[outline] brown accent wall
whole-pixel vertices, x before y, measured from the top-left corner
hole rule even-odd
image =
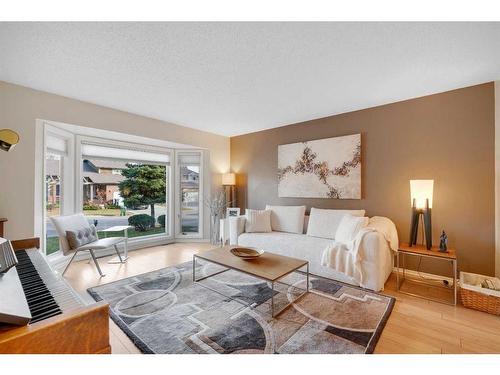
[[[437,244],[441,229],[445,229],[449,236],[451,246],[457,249],[461,270],[493,275],[495,262],[494,139],[495,135],[494,84],[488,83],[475,86],[391,104],[305,122],[231,138],[231,169],[237,173],[238,203],[241,208],[264,208],[266,203],[288,205],[304,204],[308,207],[333,208],[364,208],[369,216],[387,216],[396,223],[401,242],[408,240],[410,212],[409,179],[434,179],[433,228],[433,241]],[[277,145],[356,133],[362,133],[362,200],[278,198],[277,187]],[[422,260],[422,270],[429,272],[446,272],[450,265],[437,265],[431,260]]]

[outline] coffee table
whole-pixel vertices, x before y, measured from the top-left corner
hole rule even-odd
[[[235,270],[271,283],[271,314],[273,318],[277,316],[289,306],[297,301],[309,292],[309,263],[306,261],[267,252],[257,258],[249,260],[245,260],[234,255],[229,251],[235,246],[223,246],[198,254],[193,255],[193,282],[198,282],[230,270]],[[299,270],[305,267],[306,287],[303,292],[292,301],[288,302],[285,306],[278,311],[275,311],[274,301],[275,287],[275,283],[287,284],[280,281],[286,276]],[[199,259],[225,267],[225,269],[196,279],[196,262]]]

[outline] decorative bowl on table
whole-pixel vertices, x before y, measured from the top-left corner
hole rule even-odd
[[[230,250],[232,254],[240,258],[245,259],[254,259],[260,257],[263,253],[264,255],[264,250],[257,249],[253,248],[243,247],[235,247]]]

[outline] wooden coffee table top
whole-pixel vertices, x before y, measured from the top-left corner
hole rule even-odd
[[[206,260],[213,263],[251,275],[269,281],[275,281],[292,272],[308,264],[308,262],[303,260],[266,252],[258,258],[249,260],[245,260],[234,255],[230,251],[234,246],[220,247],[195,255],[197,258]]]

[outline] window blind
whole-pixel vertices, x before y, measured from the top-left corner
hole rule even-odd
[[[179,164],[184,165],[200,165],[201,158],[199,153],[194,153],[188,154],[189,153],[178,154]]]
[[[67,156],[67,148],[68,150],[67,142],[65,139],[58,137],[54,135],[48,134],[46,138],[46,147],[49,152],[65,156],[66,154]]]
[[[82,143],[81,150],[82,158],[89,159],[98,159],[102,160],[111,159],[111,160],[116,159],[132,162],[156,164],[168,165],[170,161],[169,153],[165,152],[165,153],[122,147],[101,145],[86,143]]]

